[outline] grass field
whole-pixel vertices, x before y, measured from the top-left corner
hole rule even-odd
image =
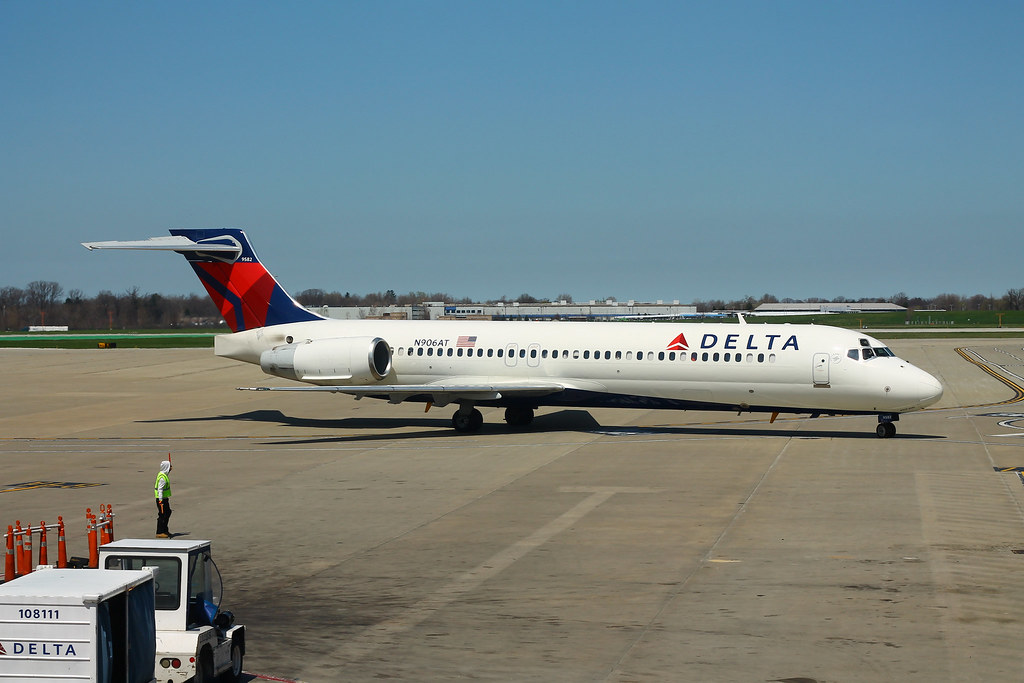
[[[761,317],[751,316],[747,318],[751,324],[778,323],[828,325],[853,329],[883,329],[887,331],[873,335],[884,338],[939,338],[969,335],[997,338],[1021,336],[1024,332],[1024,311],[960,311],[956,312],[856,313]],[[184,332],[180,330],[88,330],[52,333],[34,333],[16,332],[0,333],[0,348],[55,348],[76,349],[101,348],[100,344],[114,344],[118,348],[212,348],[215,335],[229,333],[228,328],[216,329],[204,328],[203,332]],[[707,318],[708,322],[736,322],[735,318]],[[974,332],[982,328],[1002,328],[998,331]],[[671,324],[675,321],[660,321],[660,324]]]
[[[105,331],[84,331],[49,333],[29,333],[21,332],[0,334],[0,348],[52,348],[75,349],[118,348],[213,348],[214,336],[230,331],[225,328],[221,330],[198,332],[184,332],[173,330]]]

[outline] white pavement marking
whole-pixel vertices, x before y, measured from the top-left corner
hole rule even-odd
[[[502,572],[531,551],[567,529],[617,493],[651,493],[658,489],[622,487],[561,487],[562,492],[588,492],[592,494],[557,518],[542,527],[526,538],[516,542],[495,554],[477,566],[454,579],[397,616],[374,625],[345,643],[336,653],[339,658],[346,661],[362,659],[379,647],[390,644],[395,636],[411,629],[434,615],[449,604],[478,587],[484,582]]]

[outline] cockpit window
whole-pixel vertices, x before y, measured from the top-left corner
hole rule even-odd
[[[889,348],[885,347],[874,347],[874,351],[876,356],[883,357],[895,357],[895,355]]]
[[[862,354],[862,358],[865,360],[869,360],[875,356],[873,349],[869,347],[861,348]]]
[[[848,357],[854,360],[858,360],[859,358],[859,353],[857,349],[850,349],[847,353]]]

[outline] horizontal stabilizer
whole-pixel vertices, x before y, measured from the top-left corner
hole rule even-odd
[[[155,237],[144,240],[86,242],[81,244],[89,250],[104,249],[157,250],[183,252],[207,252],[230,253],[238,256],[242,251],[242,246],[236,242],[197,242],[183,236],[168,236],[164,237]]]

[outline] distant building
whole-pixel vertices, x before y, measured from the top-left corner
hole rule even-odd
[[[583,320],[598,321],[660,319],[695,317],[699,315],[694,305],[681,305],[677,300],[668,305],[660,301],[653,303],[609,301],[600,302],[592,301],[585,304],[562,302],[525,303],[511,302],[495,304],[451,304],[443,302],[425,302],[411,306],[307,307],[312,311],[332,319],[391,319],[436,320],[453,319],[504,320]]]
[[[905,312],[907,308],[888,302],[827,302],[805,303],[765,303],[760,305],[752,311],[752,315],[761,315],[765,316],[840,313],[869,313],[892,312]]]

